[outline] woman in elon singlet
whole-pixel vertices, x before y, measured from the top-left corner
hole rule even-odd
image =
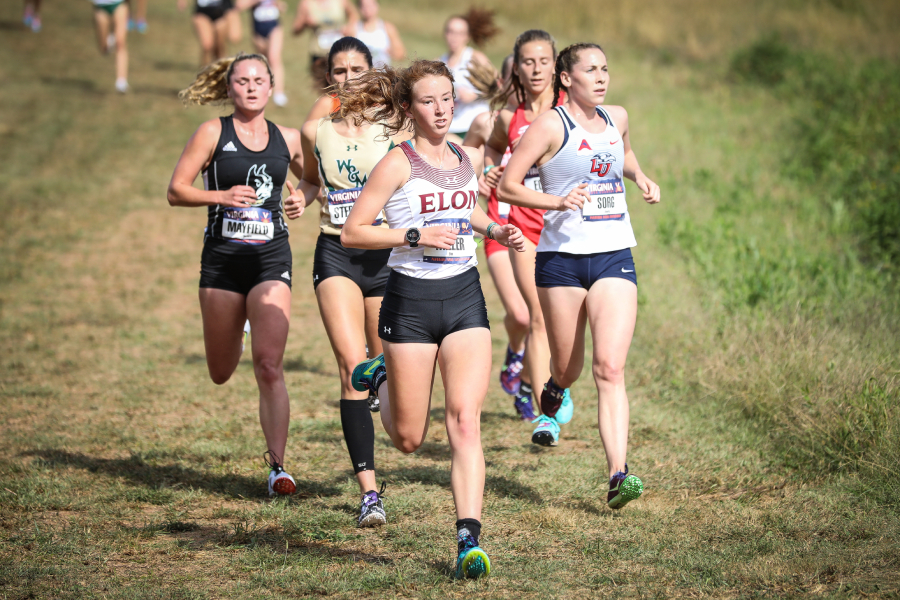
[[[458,552],[456,577],[479,577],[489,573],[490,561],[479,545],[485,469],[480,437],[480,414],[490,376],[491,340],[485,304],[476,267],[474,230],[511,247],[521,247],[521,236],[514,226],[491,223],[477,203],[477,173],[481,171],[481,152],[447,142],[453,111],[453,76],[443,62],[418,60],[402,71],[389,68],[367,72],[337,90],[343,111],[355,113],[371,123],[385,122],[390,133],[413,129],[413,138],[390,151],[376,166],[342,229],[341,242],[350,247],[391,250],[389,277],[379,319],[379,331],[385,353],[357,366],[352,377],[355,389],[377,391],[382,404],[382,422],[397,449],[409,454],[421,445],[427,432],[434,373],[440,367],[445,393],[446,428],[452,456],[451,485],[456,508]],[[372,225],[383,211],[390,228]]]
[[[360,250],[342,247],[340,239],[341,230],[373,168],[394,145],[382,124],[356,123],[352,115],[308,121],[301,129],[305,173],[297,186],[308,204],[314,203],[323,185],[326,192],[319,214],[321,232],[317,240],[313,270],[313,283],[322,319],[337,361],[340,375],[340,413],[342,426],[353,469],[360,487],[361,502],[358,526],[364,527],[384,524],[386,520],[383,504],[376,489],[374,457],[374,431],[367,393],[356,391],[350,382],[354,366],[367,358],[366,347],[372,357],[383,351],[377,331],[379,311],[389,271],[387,267],[390,250]],[[329,73],[334,65],[364,64],[371,69],[372,57],[367,47],[356,38],[346,37],[334,42],[328,60]],[[295,219],[299,212],[290,207],[286,214]]]
[[[642,494],[642,481],[629,471],[626,461],[629,420],[629,409],[624,378],[625,364],[637,317],[637,282],[631,249],[636,243],[625,198],[624,177],[634,180],[649,204],[660,202],[660,188],[642,172],[631,146],[628,113],[620,106],[602,106],[610,82],[606,56],[597,44],[577,44],[564,49],[557,58],[554,85],[554,100],[566,91],[565,102],[537,118],[524,135],[505,170],[499,186],[500,198],[515,205],[544,209],[544,225],[537,248],[535,281],[547,328],[551,352],[551,376],[540,399],[545,421],[544,433],[556,443],[559,431],[554,419],[564,399],[564,389],[573,384],[584,369],[585,327],[589,322],[593,340],[592,370],[598,393],[599,432],[606,454],[609,472],[608,507],[618,509]],[[521,183],[530,168],[537,163],[542,191],[530,189]]]
[[[211,380],[222,385],[233,375],[241,355],[245,321],[253,327],[252,359],[259,392],[259,416],[267,446],[268,486],[269,495],[294,493],[295,481],[283,468],[289,425],[290,407],[282,366],[290,315],[292,261],[288,232],[282,213],[282,187],[286,184],[291,194],[284,202],[301,199],[287,180],[288,170],[301,173],[300,131],[280,126],[265,119],[265,108],[272,89],[273,77],[264,56],[243,54],[209,65],[181,95],[185,103],[212,104],[228,101],[234,103],[234,114],[204,122],[190,139],[177,164],[167,191],[171,206],[207,207],[208,221],[201,260],[200,299],[207,364]],[[202,171],[204,190],[193,188],[193,182]]]

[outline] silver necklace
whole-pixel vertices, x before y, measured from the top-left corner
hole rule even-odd
[[[433,163],[429,160],[427,156],[419,152],[414,142],[410,142],[413,144],[413,147],[417,154],[430,165],[434,167]],[[443,152],[441,152],[441,157],[439,160],[439,164],[436,168],[443,170]]]

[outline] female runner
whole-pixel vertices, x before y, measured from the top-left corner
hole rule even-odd
[[[126,93],[129,88],[127,80],[128,72],[127,26],[129,11],[128,3],[123,0],[92,0],[94,7],[94,24],[99,48],[102,54],[106,54],[114,47],[115,51],[116,73],[115,89],[121,93]]]
[[[394,61],[400,61],[406,59],[406,50],[398,31],[393,24],[379,18],[379,7],[378,0],[360,0],[359,4],[360,20],[356,25],[355,37],[364,43],[370,50],[373,56],[373,62],[376,67],[388,66]]]
[[[332,45],[340,38],[353,33],[359,18],[358,11],[350,0],[300,0],[293,26],[293,35],[298,35],[307,29],[311,31],[309,44],[310,68],[313,79],[320,88],[326,87],[326,61]]]
[[[196,0],[194,13],[192,19],[194,30],[201,47],[201,68],[216,60],[222,59],[226,53],[226,46],[229,35],[229,25],[225,17],[228,12],[232,10],[230,0]],[[187,6],[187,0],[178,0],[178,8],[183,11]]]
[[[466,133],[476,115],[489,110],[488,103],[478,99],[477,91],[468,80],[468,69],[473,62],[490,63],[485,55],[469,46],[470,42],[480,47],[492,38],[499,30],[494,24],[492,11],[473,7],[464,15],[451,16],[446,22],[444,28],[444,38],[448,51],[438,59],[446,64],[455,78],[455,90],[457,97],[455,101],[455,109],[451,132],[461,140],[465,138]]]
[[[501,157],[507,152],[514,154],[521,137],[534,119],[552,108],[555,104],[552,83],[556,55],[555,42],[550,34],[542,30],[530,30],[518,35],[514,47],[514,71],[509,90],[519,103],[516,109],[502,109],[486,147],[486,183],[495,188],[504,169]],[[505,365],[525,362],[526,381],[516,391],[516,406],[531,406],[533,390],[531,384],[546,381],[549,375],[550,354],[544,320],[534,282],[535,250],[543,224],[542,211],[514,206],[509,209],[508,221],[521,229],[526,239],[526,251],[522,253],[508,253],[511,269],[528,310],[529,324],[524,357],[509,348]],[[572,417],[575,406],[566,390],[565,403],[554,420],[541,416],[534,422],[538,424],[532,435],[532,441],[542,445],[557,445],[559,431],[558,424],[567,423]],[[536,168],[532,168],[524,178],[524,184],[534,189],[540,184]]]
[[[294,493],[295,480],[283,470],[290,411],[282,364],[290,317],[292,259],[287,230],[281,211],[281,189],[286,184],[291,195],[284,202],[303,201],[287,180],[288,168],[296,175],[302,174],[300,131],[276,125],[265,119],[265,107],[272,90],[273,76],[263,55],[243,54],[209,65],[181,95],[185,102],[204,104],[232,101],[235,113],[203,123],[189,141],[176,167],[167,191],[170,206],[208,207],[208,223],[202,256],[199,297],[202,314],[208,371],[215,384],[228,382],[239,362],[245,320],[249,319],[253,332],[251,347],[255,374],[259,390],[259,418],[267,444],[268,486],[269,495]],[[201,171],[206,189],[200,191],[191,185]]]
[[[286,5],[278,0],[238,0],[237,6],[238,10],[252,9],[252,41],[257,52],[266,55],[275,77],[273,101],[279,107],[286,106],[288,99],[284,92],[284,78],[285,72],[282,57],[282,52],[284,36],[280,21],[280,16]]]
[[[480,438],[480,413],[490,377],[491,343],[487,313],[478,275],[473,230],[514,248],[522,248],[521,234],[514,226],[491,223],[477,203],[477,177],[483,162],[478,150],[461,147],[446,141],[453,116],[453,76],[443,62],[419,60],[400,72],[388,68],[369,72],[338,90],[343,111],[351,111],[371,122],[385,121],[390,133],[413,127],[413,139],[392,150],[376,165],[341,233],[343,245],[372,249],[392,248],[389,264],[392,270],[387,283],[378,326],[385,353],[354,368],[353,383],[356,390],[376,390],[382,402],[382,422],[397,449],[409,454],[421,446],[427,432],[435,365],[440,368],[445,390],[446,424],[452,457],[451,485],[456,506],[458,551],[456,577],[478,577],[489,573],[491,562],[479,546],[485,467]],[[383,209],[390,229],[372,225]]]
[[[622,106],[601,107],[610,83],[605,54],[597,44],[577,44],[562,50],[556,62],[554,101],[564,89],[568,97],[562,105],[534,120],[513,155],[500,182],[500,198],[516,205],[544,209],[544,226],[537,249],[535,280],[546,323],[551,352],[551,376],[541,397],[541,410],[552,420],[562,403],[564,389],[572,385],[583,370],[585,323],[590,323],[594,346],[592,368],[597,389],[599,430],[607,458],[609,473],[608,505],[615,510],[641,495],[643,488],[640,478],[628,472],[626,461],[629,409],[624,380],[625,362],[635,326],[637,303],[635,266],[630,248],[636,244],[625,199],[624,176],[636,182],[648,204],[660,202],[660,189],[641,170],[630,144],[628,114]],[[534,163],[538,165],[543,193],[520,183]]]
[[[519,395],[523,379],[529,390],[531,382],[528,373],[523,373],[523,359],[525,351],[525,340],[529,327],[528,307],[516,284],[507,249],[493,240],[485,239],[484,248],[490,274],[505,310],[504,323],[509,340],[505,360],[500,372],[500,384],[505,393],[515,396],[514,407],[521,418],[530,421],[535,418],[530,393]],[[513,92],[508,88],[512,75],[514,55],[509,55],[504,59],[499,79],[492,66],[472,65],[469,71],[469,80],[479,92],[480,97],[488,99],[493,107],[508,101],[507,109],[515,111],[517,103],[513,104]],[[500,113],[500,109],[489,111],[476,116],[465,138],[464,145],[484,150]],[[491,220],[503,224],[507,224],[510,204],[497,202],[496,189],[486,185],[483,174],[479,179],[479,190],[481,195],[487,198],[487,214]],[[500,164],[505,165],[512,153],[507,146]]]
[[[298,188],[309,206],[319,195],[323,184],[328,194],[319,213],[321,233],[317,241],[313,270],[313,282],[321,315],[338,364],[341,383],[340,411],[342,426],[352,465],[360,487],[361,503],[358,525],[364,527],[384,524],[386,520],[383,504],[377,492],[374,465],[374,431],[367,393],[356,391],[350,382],[354,366],[367,358],[366,349],[374,356],[383,352],[378,334],[378,314],[390,270],[387,266],[390,249],[356,250],[342,247],[340,239],[341,231],[358,195],[364,187],[373,168],[394,145],[381,124],[355,123],[352,115],[346,115],[307,122],[301,129],[304,169]],[[344,37],[334,44],[329,55],[329,72],[335,64],[366,64],[370,69],[372,57],[367,47],[356,38]],[[286,211],[288,218],[297,218],[304,207],[290,206]]]

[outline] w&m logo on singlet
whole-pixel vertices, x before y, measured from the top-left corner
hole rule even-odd
[[[248,172],[246,185],[254,188],[257,196],[257,201],[252,206],[260,206],[271,197],[274,186],[272,178],[266,171],[266,164],[260,165],[253,165]]]
[[[352,159],[347,159],[345,160],[336,160],[338,168],[339,174],[343,173],[346,169],[348,181],[353,185],[359,187],[363,186],[367,180],[367,175],[360,177],[360,173],[357,167],[352,164]]]

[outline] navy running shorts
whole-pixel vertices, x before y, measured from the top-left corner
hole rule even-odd
[[[415,278],[392,271],[389,276],[379,315],[379,337],[386,341],[396,343],[423,343],[440,345],[446,336],[459,331],[475,328],[490,328],[487,316],[486,306],[477,269],[471,268],[462,274],[444,279],[425,279]]]
[[[368,250],[346,248],[341,245],[340,236],[321,233],[317,240],[313,264],[313,277],[314,289],[327,278],[337,276],[346,277],[358,285],[364,297],[379,297],[383,296],[390,271],[387,264],[392,249]]]
[[[536,286],[541,288],[562,287],[581,287],[589,291],[593,283],[601,279],[613,277],[625,279],[637,285],[637,280],[634,261],[630,247],[620,250],[590,254],[576,254],[548,251],[536,252],[535,280]]]

